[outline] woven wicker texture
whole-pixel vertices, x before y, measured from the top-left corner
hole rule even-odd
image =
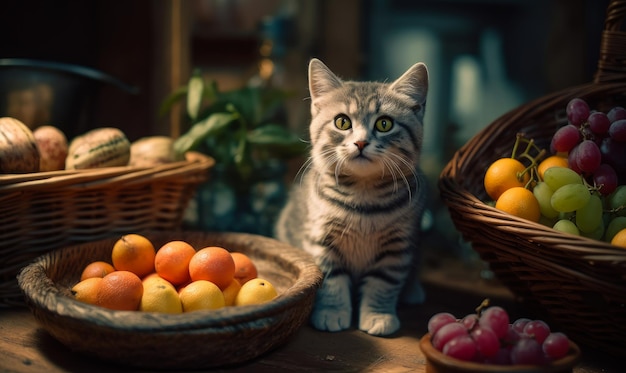
[[[0,175],[0,258],[2,262],[0,269],[0,307],[25,305],[15,278],[19,270],[39,255],[69,244],[96,240],[124,233],[159,229],[164,230],[179,229],[188,203],[199,184],[207,180],[214,159],[206,157],[199,157],[191,161],[183,161],[146,168],[119,167],[85,170],[45,172],[17,175]]]
[[[556,129],[566,123],[565,110],[567,102],[576,96],[586,100],[592,108],[605,111],[616,105],[626,106],[626,33],[619,30],[626,15],[626,1],[613,1],[609,6],[602,38],[598,69],[593,82],[554,93],[529,102],[505,114],[487,126],[455,153],[440,175],[439,184],[442,199],[447,205],[456,226],[463,236],[489,265],[499,280],[531,307],[536,307],[555,328],[563,331],[580,344],[589,344],[615,354],[623,354],[626,350],[624,343],[626,339],[626,251],[603,242],[561,233],[544,226],[511,216],[485,204],[488,199],[483,186],[483,177],[489,165],[499,157],[510,156],[516,133],[524,133],[526,137],[535,139],[539,146],[549,150],[550,140]]]
[[[109,259],[115,239],[107,239],[73,246],[46,254],[24,269],[18,276],[19,284],[35,317],[52,336],[73,350],[121,364],[145,368],[182,370],[214,367],[245,362],[271,350],[289,339],[307,319],[313,305],[316,291],[322,280],[321,272],[307,253],[270,238],[248,234],[192,232],[146,233],[157,249],[170,240],[185,240],[197,249],[210,245],[221,246],[231,251],[243,252],[252,258],[262,278],[269,280],[277,289],[279,296],[269,303],[251,306],[226,307],[218,310],[192,312],[174,315],[133,311],[113,311],[79,302],[70,295],[70,289],[80,278],[80,268],[93,261]]]

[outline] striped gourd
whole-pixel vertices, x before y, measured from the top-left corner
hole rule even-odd
[[[40,155],[33,133],[24,123],[17,119],[9,117],[2,117],[0,120],[0,174],[39,172]]]
[[[66,169],[83,169],[107,167],[122,166],[127,166],[130,158],[130,142],[124,133],[119,129],[111,127],[105,127],[101,128],[97,128],[77,137],[71,142],[68,153],[65,166]]]

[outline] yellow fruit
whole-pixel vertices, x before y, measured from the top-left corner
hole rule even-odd
[[[530,176],[528,172],[524,173],[520,180],[519,175],[527,168],[519,161],[512,158],[501,158],[491,164],[487,170],[484,179],[484,186],[487,193],[493,200],[497,200],[504,191],[514,187],[523,187],[530,180]]]
[[[533,193],[529,190],[523,187],[514,187],[505,191],[496,202],[495,208],[516,216],[522,218],[535,222],[538,222],[541,216],[539,203]]]
[[[611,240],[611,244],[619,247],[626,248],[626,228],[624,228],[616,233]]]
[[[540,162],[537,168],[537,171],[542,181],[543,179],[545,170],[552,167],[568,167],[568,162],[567,155],[563,156],[557,155],[553,155],[546,158]]]
[[[211,310],[225,307],[225,299],[223,293],[217,285],[209,281],[203,280],[198,280],[190,283],[180,290],[179,295],[183,308],[183,312],[188,312],[200,310]]]
[[[71,290],[77,300],[87,303],[92,304],[96,304],[99,290],[102,281],[102,277],[90,277],[83,280],[73,286]]]
[[[235,304],[236,306],[260,304],[268,302],[275,298],[278,294],[273,285],[267,280],[260,278],[256,278],[251,280],[250,280],[243,284],[235,299]]]
[[[151,312],[156,312],[174,314],[181,313],[183,312],[181,300],[176,289],[171,283],[157,275],[150,275],[142,281],[144,289],[139,308],[140,311]]]
[[[238,279],[234,279],[233,280],[230,285],[226,287],[223,291],[226,306],[233,306],[237,295],[242,286]]]
[[[154,246],[146,237],[136,234],[128,234],[121,237],[114,245],[112,252],[112,263],[116,270],[121,270],[133,272],[139,277],[143,277],[155,271],[154,266],[156,252]]]

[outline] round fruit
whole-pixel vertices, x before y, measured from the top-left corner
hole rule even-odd
[[[257,277],[258,273],[257,269],[251,258],[244,254],[240,252],[232,252],[231,255],[235,263],[235,272],[234,277],[238,280],[240,284],[244,284],[248,281]]]
[[[102,277],[91,277],[81,281],[72,287],[71,291],[77,300],[90,304],[96,304],[99,290],[102,282]]]
[[[546,158],[539,163],[537,170],[540,178],[543,180],[545,171],[552,167],[568,167],[568,162],[567,158],[562,156],[557,155],[553,155]]]
[[[36,141],[40,156],[40,171],[50,171],[63,170],[65,167],[65,163],[68,152],[68,142],[64,133],[59,129],[53,126],[46,125],[37,128],[33,131],[33,135]]]
[[[233,279],[233,280],[230,285],[226,287],[223,291],[226,306],[232,306],[235,304],[235,300],[242,286],[240,282],[236,279]]]
[[[151,312],[156,312],[174,314],[183,313],[182,304],[179,295],[175,287],[166,280],[158,276],[159,275],[150,275],[142,281],[144,289],[139,308],[140,311]]]
[[[84,269],[81,275],[81,281],[93,277],[99,277],[101,278],[110,273],[116,270],[111,264],[103,261],[96,261],[87,265]]]
[[[611,240],[611,244],[619,247],[626,248],[626,229],[622,229],[615,234]]]
[[[190,283],[180,290],[179,295],[183,308],[183,312],[188,312],[200,310],[210,310],[222,308],[226,306],[224,295],[218,286],[210,281],[202,280],[198,280]]]
[[[278,294],[273,285],[269,281],[259,278],[255,278],[243,284],[237,295],[235,302],[236,306],[261,304],[268,302],[274,299]]]
[[[117,270],[103,277],[100,286],[97,297],[97,304],[103,307],[115,310],[129,310],[131,311],[138,310],[143,294],[143,285],[141,279],[133,272],[121,270]]]
[[[40,154],[32,131],[23,123],[17,119],[9,117],[2,117],[0,120],[0,174],[21,173],[25,173],[38,172],[40,165]]]
[[[492,163],[487,170],[484,179],[484,186],[487,193],[492,199],[497,200],[504,191],[514,187],[523,187],[529,181],[530,177],[528,173],[524,173],[526,167],[519,161],[513,158],[501,158]]]
[[[112,252],[112,263],[116,270],[130,271],[141,277],[145,276],[155,271],[154,266],[156,253],[153,245],[150,240],[143,236],[138,234],[128,234],[121,237],[114,245]]]
[[[192,281],[204,280],[212,282],[217,285],[220,289],[225,289],[231,283],[234,278],[235,270],[235,263],[233,258],[229,251],[221,247],[213,246],[209,246],[197,251],[191,259],[189,263],[189,273]]]
[[[496,202],[495,208],[503,211],[515,216],[535,222],[538,222],[541,216],[539,203],[537,199],[531,191],[523,187],[514,187],[505,191]]]
[[[196,253],[195,249],[189,244],[183,241],[171,241],[162,246],[156,253],[154,261],[154,266],[156,271],[160,276],[176,286],[184,283],[190,281],[189,268],[189,263],[191,259]]]

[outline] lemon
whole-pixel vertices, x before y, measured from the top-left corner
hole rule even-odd
[[[215,284],[206,280],[198,280],[192,282],[184,287],[179,293],[180,300],[181,300],[184,312],[208,309],[218,309],[226,306],[224,295],[219,287]]]
[[[611,240],[611,244],[619,247],[626,248],[626,228],[619,230],[617,234],[615,234]]]
[[[229,286],[228,286],[222,291],[225,299],[225,302],[226,306],[233,306],[235,301],[235,299],[241,287],[239,280],[235,279],[234,278]]]
[[[139,310],[147,312],[157,312],[173,314],[183,313],[182,304],[177,291],[175,287],[166,280],[157,276],[149,276],[143,280],[143,284],[144,290],[140,304]]]
[[[83,280],[74,285],[71,290],[77,300],[87,303],[92,304],[96,304],[98,292],[100,286],[102,281],[102,277],[92,277]]]
[[[278,294],[273,285],[267,280],[260,278],[257,278],[250,280],[243,284],[235,299],[235,306],[261,304],[270,301],[275,298]]]

